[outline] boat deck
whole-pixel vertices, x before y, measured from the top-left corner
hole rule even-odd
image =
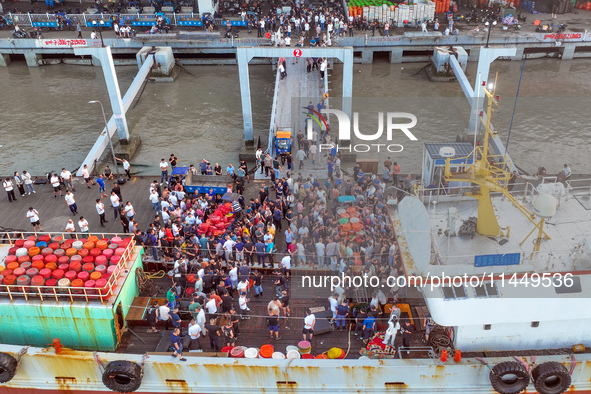
[[[529,270],[536,272],[552,272],[585,271],[591,269],[591,211],[583,202],[589,198],[589,188],[574,194],[567,193],[561,197],[554,216],[545,220],[544,231],[550,238],[541,240],[540,251],[532,255],[535,240],[538,236],[538,231],[532,221],[539,222],[539,217],[530,218],[518,210],[507,198],[500,196],[493,196],[492,201],[501,229],[506,233],[510,228],[510,236],[497,239],[477,234],[473,237],[467,236],[444,237],[436,235],[449,227],[447,217],[449,208],[458,207],[458,215],[456,222],[457,230],[469,217],[478,217],[478,203],[475,199],[463,198],[460,210],[458,201],[441,201],[430,208],[430,226],[440,264],[444,266],[462,266],[475,264],[474,255],[494,255],[516,253],[522,256],[521,265],[525,264]],[[532,197],[532,193],[514,195],[529,211],[533,212],[533,202],[537,196],[537,191]],[[522,273],[524,266],[508,265],[505,272],[513,272],[512,267]]]
[[[0,200],[0,214],[4,231],[30,231],[31,227],[26,215],[29,205],[39,210],[41,224],[44,231],[52,233],[62,233],[69,218],[76,223],[82,214],[90,223],[90,232],[104,231],[104,234],[121,233],[122,227],[119,220],[114,221],[109,199],[104,198],[108,222],[103,229],[99,225],[99,219],[95,207],[98,190],[96,184],[89,190],[81,179],[75,178],[74,185],[76,189],[74,193],[78,207],[79,215],[73,216],[66,205],[64,198],[54,198],[52,188],[49,184],[41,185],[34,185],[37,193],[23,197],[17,196],[17,201],[10,203],[5,199]],[[270,340],[266,324],[266,308],[273,295],[270,270],[261,270],[267,277],[263,281],[264,298],[251,298],[250,304],[252,319],[241,321],[241,333],[236,344],[251,347],[258,347],[267,343],[273,343],[278,351],[284,352],[287,345],[296,345],[302,338],[302,320],[308,307],[328,307],[329,289],[301,289],[301,280],[293,278],[290,284],[292,289],[291,306],[293,319],[281,319],[280,326],[281,341]],[[142,319],[147,297],[164,298],[172,282],[166,277],[155,281],[153,289],[141,294],[135,301],[127,321],[134,334],[128,330],[123,336],[118,352],[135,353],[156,352],[162,350],[161,335],[146,332],[149,328],[146,321]],[[145,229],[154,219],[154,212],[148,197],[150,183],[160,177],[134,177],[120,188],[124,201],[131,201],[136,212],[135,220],[139,223],[139,229]],[[312,354],[318,354],[336,346],[349,351],[347,358],[359,358],[359,352],[364,346],[362,341],[352,333],[328,330],[329,332],[315,336],[312,342]],[[418,292],[410,290],[408,296],[400,302],[409,303],[413,314],[416,307],[424,306],[424,301]],[[247,200],[258,192],[258,188],[261,183],[252,181],[247,185],[245,196]],[[294,275],[298,276],[313,272],[318,275],[330,275],[327,271],[307,271],[307,266],[293,268]],[[424,346],[423,332],[416,332],[411,343],[412,346]],[[157,265],[145,260],[145,269],[154,271],[167,268],[164,264]],[[276,246],[278,250],[285,250],[284,235],[278,231]],[[190,317],[186,313],[181,316],[185,327]],[[427,356],[426,351],[410,355],[414,357]],[[111,192],[112,184],[112,180],[107,185],[107,191]],[[169,335],[164,326],[159,327],[165,335]],[[397,338],[397,346],[401,346],[401,338]],[[210,344],[204,342],[207,352]],[[378,323],[387,323],[382,318]],[[221,176],[225,179],[229,181],[229,177]]]
[[[291,297],[290,302],[292,318],[280,318],[279,331],[281,339],[278,341],[270,339],[266,324],[267,304],[272,300],[273,294],[272,289],[273,285],[269,276],[263,279],[264,297],[258,298],[250,297],[251,319],[240,321],[240,334],[235,345],[260,348],[263,344],[273,344],[276,350],[285,353],[286,346],[290,345],[297,346],[298,342],[302,340],[303,317],[307,308],[322,307],[328,308],[329,289],[313,289],[305,288],[308,295],[304,298]],[[148,352],[166,352],[170,343],[170,332],[165,329],[164,323],[159,322],[157,326],[161,333],[153,333],[147,322],[142,320],[144,307],[139,307],[131,319],[128,315],[127,322],[133,333],[127,331],[123,336],[118,352],[140,354]],[[354,335],[354,325],[350,331],[334,331],[330,329],[325,333],[315,335],[312,341],[312,354],[316,355],[327,351],[333,347],[339,347],[349,352],[347,358],[352,359],[360,358],[359,351],[366,347],[359,337]],[[411,342],[411,346],[416,347],[427,346],[423,339],[424,334],[421,328],[422,322],[417,317],[417,308],[424,306],[419,294],[414,292],[409,292],[410,296],[401,302],[410,302],[416,330]],[[164,298],[171,281],[167,278],[156,280],[154,290],[146,291],[134,300],[134,305],[145,305],[146,300]],[[308,273],[300,269],[291,280],[292,294],[300,294],[301,275]],[[185,328],[190,320],[189,313],[181,310],[180,315],[183,322]],[[203,352],[211,352],[208,339],[202,338]],[[412,353],[413,358],[423,358],[427,356],[428,351]],[[387,317],[378,319],[378,324],[387,324]],[[396,338],[396,347],[403,345],[401,337]]]

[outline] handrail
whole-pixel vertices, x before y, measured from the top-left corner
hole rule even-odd
[[[0,232],[0,245],[5,244],[4,240],[8,239],[9,245],[14,246],[14,241],[21,239],[27,239],[27,237],[36,234],[47,235],[51,238],[54,236],[60,236],[64,239],[68,238],[73,239],[84,239],[90,236],[96,236],[102,239],[117,236],[123,238],[133,238],[133,234],[125,233],[90,232],[89,233],[73,232],[46,232],[26,231],[22,231],[6,231]],[[13,236],[19,234],[15,237]]]
[[[587,190],[588,193],[591,194],[591,178],[584,178],[580,179],[569,179],[565,181],[566,185],[567,185],[567,190]],[[585,185],[579,186],[573,186],[573,184],[577,183],[581,183],[579,182],[586,182]]]
[[[269,140],[268,144],[267,151],[273,158],[275,153],[273,148],[275,137],[275,133],[276,129],[275,120],[277,110],[278,98],[278,91],[279,87],[280,75],[279,68],[276,72],[276,77],[272,107],[270,124],[269,133]]]
[[[114,290],[116,283],[133,253],[135,248],[135,241],[132,240],[127,246],[112,274],[103,288],[90,289],[85,287],[67,287],[62,288],[58,286],[43,286],[21,285],[0,285],[0,289],[7,291],[0,291],[0,295],[8,295],[11,301],[17,296],[23,296],[26,301],[37,295],[41,301],[45,301],[44,297],[49,298],[54,298],[57,303],[67,295],[71,302],[79,301],[83,298],[87,302],[94,301],[99,299],[102,304],[115,294]],[[26,292],[31,288],[37,290],[34,292]]]
[[[74,22],[92,20],[110,20],[114,17],[118,17],[125,25],[125,21],[132,21],[137,19],[154,18],[161,15],[169,20],[171,26],[179,26],[177,21],[186,18],[196,19],[202,21],[201,17],[192,13],[161,12],[147,13],[97,13],[93,14],[84,12],[80,14],[72,14],[60,13],[61,16]],[[57,20],[58,15],[53,13],[34,14],[32,13],[8,13],[8,17],[13,23],[18,24],[24,27],[28,26],[32,26],[32,22],[36,22],[42,20]],[[226,20],[230,19],[231,21],[240,22],[241,18],[230,17],[221,19],[220,18],[214,19],[214,24],[219,26],[224,24]]]

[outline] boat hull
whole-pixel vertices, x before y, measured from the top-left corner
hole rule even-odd
[[[311,360],[237,359],[222,357],[199,357],[189,353],[184,356],[189,360],[182,362],[165,353],[142,355],[110,353],[96,353],[65,349],[57,355],[53,348],[28,348],[12,380],[0,386],[0,393],[111,393],[103,383],[102,372],[108,362],[122,360],[134,362],[140,365],[145,361],[140,386],[137,393],[227,393],[231,394],[256,393],[311,393],[323,391],[350,393],[376,393],[393,392],[416,393],[493,393],[489,378],[490,368],[480,360],[465,358],[458,363],[450,359],[445,363],[437,359],[331,360]],[[591,354],[579,354],[573,359],[566,355],[519,357],[521,361],[528,363],[530,368],[545,362],[554,361],[562,363],[571,373],[572,383],[567,392],[591,393]],[[22,348],[18,346],[2,345],[0,351],[17,357]],[[491,367],[505,361],[516,361],[511,357],[483,358]],[[535,387],[531,383],[525,392],[534,393]]]

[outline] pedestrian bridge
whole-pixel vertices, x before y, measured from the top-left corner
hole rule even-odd
[[[335,57],[343,63],[343,105],[341,109],[350,116],[351,110],[353,63],[353,49],[340,47],[336,48],[303,48],[275,47],[269,48],[253,47],[251,48],[237,48],[237,57],[239,69],[245,136],[247,144],[253,140],[252,112],[250,98],[250,90],[248,72],[248,62],[256,57],[266,57],[278,60],[281,56],[286,58],[286,68],[287,76],[282,80],[277,69],[275,87],[271,117],[268,144],[262,148],[274,155],[274,141],[275,133],[279,130],[291,130],[294,141],[299,130],[305,133],[307,107],[311,102],[316,110],[325,92],[329,92],[329,69],[325,74],[325,78],[321,80],[319,70],[307,71],[306,58],[326,58],[331,62]],[[307,166],[307,170],[319,171],[326,168],[317,161],[313,167]],[[269,179],[258,171],[254,179]],[[291,146],[294,157],[297,150],[297,142]],[[301,52],[301,57],[295,57],[295,50]],[[319,126],[315,124],[316,130],[321,135]],[[325,107],[328,108],[329,101],[325,99]],[[286,165],[281,174],[286,175]]]

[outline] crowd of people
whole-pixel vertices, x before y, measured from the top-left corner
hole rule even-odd
[[[107,221],[107,204],[111,207],[114,220],[120,219],[123,232],[134,234],[137,244],[147,247],[146,260],[165,264],[172,281],[167,305],[153,305],[148,317],[156,332],[156,322],[161,320],[173,326],[173,346],[179,346],[174,336],[182,337],[178,308],[187,309],[192,314],[187,334],[192,339],[192,348],[203,349],[207,340],[212,350],[234,345],[240,333],[240,321],[249,317],[251,299],[271,290],[273,297],[267,308],[267,323],[270,337],[279,340],[279,318],[290,316],[290,272],[293,266],[301,266],[354,276],[366,274],[385,280],[386,276],[399,274],[400,264],[393,232],[386,207],[388,181],[397,184],[400,167],[389,160],[384,164],[388,169],[383,176],[366,176],[360,166],[355,166],[353,176],[345,180],[338,151],[312,152],[317,143],[332,143],[328,129],[309,142],[299,131],[294,144],[298,151],[306,151],[309,158],[327,164],[326,180],[296,172],[288,156],[288,168],[284,171],[278,158],[258,154],[260,169],[271,177],[271,181],[256,185],[259,192],[254,192],[247,163],[243,162],[236,168],[230,163],[224,170],[217,162],[214,168],[206,158],[196,165],[190,165],[186,175],[170,176],[179,161],[174,154],[160,162],[161,178],[151,183],[146,193],[154,211],[153,221],[139,227],[133,202],[123,200],[119,183],[111,169],[107,168],[95,179],[100,194],[96,201],[96,209],[102,227]],[[191,194],[185,190],[184,179],[189,174],[222,177],[229,193],[236,192],[236,197],[228,201],[212,191],[202,194]],[[47,174],[55,197],[63,198],[74,217],[78,212],[72,175],[64,168],[60,174]],[[343,311],[349,307],[347,301],[363,297],[356,288],[337,288],[337,304],[334,317],[340,327],[344,327]],[[353,205],[364,231],[352,234],[341,231],[341,211]],[[370,317],[379,317],[387,298],[381,291],[372,295]],[[346,322],[357,321],[357,331],[363,331],[365,340],[375,329],[375,325],[358,317],[347,317]],[[309,340],[313,337],[315,318],[311,312],[304,319],[301,338]],[[72,219],[68,220],[65,231],[89,233],[89,223],[82,215],[78,222],[78,232]],[[31,207],[27,215],[34,229],[41,228],[39,211]],[[82,171],[85,185],[90,188],[95,184],[85,167]],[[352,204],[338,202],[341,196],[352,196]],[[129,162],[123,161],[126,174],[131,178]],[[108,194],[105,183],[113,179],[113,188]],[[228,218],[225,227],[208,225],[223,222],[222,217]],[[182,340],[176,354],[182,360]],[[26,185],[26,171],[21,182]],[[250,198],[245,197],[247,185]]]

